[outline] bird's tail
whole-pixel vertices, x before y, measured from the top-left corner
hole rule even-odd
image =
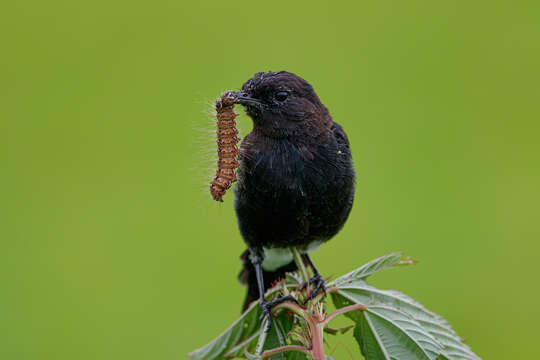
[[[247,294],[242,308],[242,312],[246,310],[252,302],[259,299],[259,293],[255,270],[255,269],[249,258],[249,250],[245,250],[240,257],[243,264],[243,268],[239,274],[238,279],[240,283],[247,286]],[[271,287],[278,280],[285,277],[286,273],[296,271],[297,267],[294,261],[279,268],[274,271],[267,271],[263,270],[264,289],[265,291]]]

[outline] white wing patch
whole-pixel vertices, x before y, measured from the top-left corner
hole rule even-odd
[[[288,264],[293,261],[293,256],[291,251],[287,248],[263,248],[264,252],[264,259],[262,265],[263,269],[267,271],[274,271],[283,266]]]
[[[264,259],[262,265],[264,270],[273,272],[279,268],[288,264],[293,261],[293,257],[292,253],[289,248],[267,248],[263,248],[264,254]],[[309,244],[304,252],[312,252],[318,249],[322,245],[323,241],[314,241]]]

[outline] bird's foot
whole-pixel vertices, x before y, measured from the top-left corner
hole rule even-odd
[[[308,295],[304,301],[303,304],[304,306],[308,301],[312,300],[321,290],[326,296],[326,288],[324,280],[320,274],[316,274],[315,276],[310,279],[308,283],[304,283],[301,288],[301,290],[305,289],[308,285],[314,285],[312,290]]]
[[[289,301],[295,302],[298,305],[298,301],[294,297],[289,295],[290,296],[281,296],[269,301],[263,300],[265,301],[261,302],[262,314],[260,318],[261,324],[263,323],[265,318],[267,319],[267,324],[264,330],[266,333],[271,329],[272,323],[272,318],[271,311],[273,307],[284,302]]]

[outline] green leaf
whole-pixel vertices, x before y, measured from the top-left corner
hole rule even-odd
[[[332,293],[332,298],[336,307],[339,308],[354,304],[365,304],[370,310],[375,306],[385,306],[396,310],[409,316],[424,329],[424,331],[433,337],[442,348],[439,355],[443,355],[449,360],[477,360],[479,359],[461,339],[451,327],[446,320],[439,315],[428,310],[421,304],[404,294],[400,292],[392,290],[381,290],[369,285],[364,280],[355,280],[344,283],[337,284],[338,289],[336,293]],[[346,315],[362,326],[367,326],[367,319],[362,320],[360,311],[349,313]],[[373,345],[369,337],[361,347],[362,351],[372,351],[376,354],[376,349],[369,346]],[[361,328],[354,332],[360,337],[363,331]],[[386,359],[383,355],[378,354],[379,357],[371,357],[374,359]],[[365,336],[370,337],[370,333],[364,333]]]
[[[254,342],[256,343],[257,337],[260,332],[260,327],[259,318],[262,312],[259,303],[255,302],[229,328],[207,345],[199,349],[194,351],[188,355],[188,359],[199,360],[203,360],[224,359],[225,354],[231,357],[236,356],[243,356],[243,350],[245,346]]]
[[[306,360],[308,359],[306,354],[301,352],[295,351],[290,351],[285,353],[286,355],[286,359],[289,360]]]
[[[277,317],[273,317],[273,325],[268,335],[263,349],[268,350],[287,345],[287,334],[292,327],[292,319],[288,318],[283,312]],[[282,353],[274,355],[269,360],[283,360],[287,359],[286,353]]]
[[[215,339],[205,346],[189,354],[187,359],[200,360],[229,359],[236,357],[244,357],[256,359],[259,357],[253,355],[261,332],[259,318],[262,312],[258,301],[251,305],[249,309],[226,330]],[[264,342],[263,351],[286,345],[287,345],[287,333],[292,329],[293,319],[283,312],[273,318],[273,325]],[[270,360],[283,360],[288,359],[285,353],[272,356]],[[299,360],[304,358],[298,357]]]
[[[354,336],[358,343],[361,351],[365,358],[369,360],[374,359],[389,359],[389,356],[383,346],[381,346],[381,342],[375,332],[371,330],[371,327],[367,317],[359,315],[356,328],[355,327]]]
[[[450,360],[449,358],[442,354],[438,356],[436,360]]]
[[[303,284],[303,280],[301,276],[298,272],[287,272],[286,275],[285,280],[286,278],[286,284],[289,286],[300,286]]]
[[[361,310],[352,311],[345,314],[356,322],[354,335],[364,356],[369,360],[480,360],[442,317],[428,310],[418,302],[398,291],[378,289],[366,283],[365,278],[380,271],[394,266],[412,264],[416,262],[408,258],[404,258],[397,252],[376,259],[328,284],[333,301],[337,309],[356,304],[362,304]],[[305,324],[301,321],[294,322],[295,317],[284,311],[274,318],[272,330],[262,340],[259,319],[261,311],[257,301],[223,333],[207,345],[191,353],[188,358],[192,360],[208,360],[237,358],[260,359],[255,350],[258,342],[263,351],[290,344],[299,345],[306,342],[305,336],[298,332]],[[272,356],[271,360],[305,360],[309,357],[300,352],[284,352]],[[296,287],[301,283],[301,279],[293,275],[288,275],[286,287]],[[288,340],[287,334],[293,334]],[[325,360],[334,360],[327,356]]]
[[[360,345],[362,352],[367,360],[387,359],[414,360],[434,360],[440,353],[442,348],[430,334],[426,331],[410,316],[398,310],[391,307],[380,305],[368,306],[365,311],[360,312],[360,323],[355,330],[355,337]]]
[[[357,269],[350,272],[340,277],[327,285],[330,287],[356,280],[364,280],[371,275],[383,270],[399,265],[415,264],[417,262],[409,258],[403,258],[402,254],[398,252],[385,255],[373,260]]]

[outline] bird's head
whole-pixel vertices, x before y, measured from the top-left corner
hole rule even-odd
[[[285,71],[275,72],[257,73],[243,85],[242,91],[238,92],[236,102],[244,106],[248,115],[253,119],[255,128],[268,136],[276,138],[307,135],[316,135],[330,125],[332,121],[327,109],[321,102],[311,85],[303,79],[296,75]]]

